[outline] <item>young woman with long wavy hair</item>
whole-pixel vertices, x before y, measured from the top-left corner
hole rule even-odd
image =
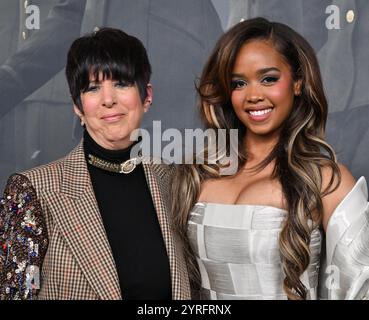
[[[288,26],[261,18],[240,22],[220,38],[205,66],[197,88],[200,98],[200,110],[206,129],[238,129],[238,171],[230,176],[222,176],[220,162],[179,166],[172,186],[173,196],[173,213],[176,217],[176,225],[185,243],[192,278],[194,297],[209,299],[270,299],[363,298],[367,294],[369,284],[358,286],[359,276],[369,264],[369,224],[366,180],[363,176],[357,183],[347,169],[337,162],[334,151],[325,141],[325,128],[328,110],[317,59],[313,50],[306,40]],[[357,231],[353,243],[346,245],[353,230]],[[349,262],[343,260],[344,256],[351,256]],[[231,147],[229,143],[226,148],[229,154]],[[337,271],[334,275],[326,270]]]

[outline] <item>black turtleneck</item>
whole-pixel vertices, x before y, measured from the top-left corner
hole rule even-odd
[[[169,261],[157,216],[146,180],[143,165],[139,165],[129,174],[111,172],[95,167],[88,163],[88,154],[92,154],[99,158],[115,163],[120,163],[129,159],[132,146],[123,150],[107,150],[98,145],[85,130],[84,137],[84,150],[93,187],[101,215],[117,268],[123,299],[171,299],[171,282]]]

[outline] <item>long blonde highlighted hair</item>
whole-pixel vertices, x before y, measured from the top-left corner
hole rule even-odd
[[[258,170],[265,168],[270,162],[275,161],[273,176],[280,181],[287,204],[288,215],[279,236],[279,246],[285,279],[283,283],[284,289],[289,299],[306,299],[306,288],[299,278],[308,266],[310,259],[310,243],[312,230],[322,223],[322,197],[331,192],[340,184],[340,174],[334,152],[325,141],[325,128],[328,110],[317,59],[313,49],[303,37],[286,25],[269,21],[263,18],[255,18],[237,24],[219,39],[204,68],[197,88],[200,99],[200,113],[206,128],[238,129],[238,167],[242,167],[247,160],[247,151],[244,146],[244,140],[247,130],[237,117],[231,104],[231,76],[238,52],[245,43],[255,40],[265,40],[272,44],[275,48],[286,60],[290,66],[293,79],[301,81],[301,94],[295,97],[292,112],[283,125],[279,140],[272,151],[258,166]],[[186,236],[189,213],[199,197],[201,183],[207,179],[219,177],[219,166],[206,164],[200,165],[179,165],[172,187],[174,200],[172,208],[179,234],[185,242],[193,284],[199,284],[199,275],[191,249]],[[322,192],[322,166],[331,168],[332,173],[327,187]],[[314,221],[314,225],[308,224],[309,220]]]

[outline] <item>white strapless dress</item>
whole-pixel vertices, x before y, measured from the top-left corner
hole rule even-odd
[[[200,202],[195,205],[190,214],[188,229],[189,240],[197,259],[201,276],[201,286],[200,295],[201,299],[288,299],[283,290],[284,273],[282,269],[279,248],[278,239],[287,211],[269,206],[235,204],[224,204]],[[307,288],[307,299],[365,299],[369,297],[369,208],[367,186],[363,176],[334,211],[328,224],[326,238],[320,228],[313,230],[310,244],[311,254],[310,264],[301,277],[301,280]]]

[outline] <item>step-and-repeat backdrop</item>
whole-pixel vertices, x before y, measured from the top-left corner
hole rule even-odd
[[[154,104],[144,120],[143,127],[151,131],[153,120],[161,120],[161,128],[193,129],[201,126],[197,111],[194,84],[211,49],[222,32],[242,20],[258,16],[286,23],[305,36],[315,49],[319,59],[330,110],[327,128],[327,139],[333,145],[341,162],[348,166],[356,178],[363,175],[369,179],[369,1],[365,0],[154,0],[147,0],[0,0],[0,187],[1,191],[9,175],[60,158],[69,152],[81,139],[81,128],[74,115],[64,74],[67,50],[74,39],[101,26],[116,27],[138,37],[147,48],[153,69]]]

